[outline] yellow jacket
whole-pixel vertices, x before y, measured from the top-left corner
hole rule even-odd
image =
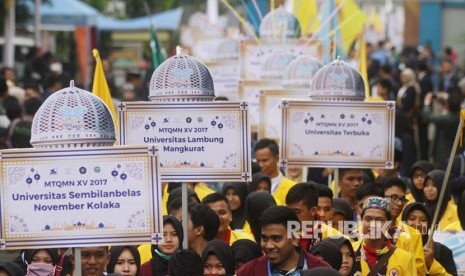
[[[415,268],[412,255],[408,252],[404,250],[397,247],[393,253],[390,257],[388,261],[386,275],[399,276],[406,276],[415,275],[411,273]],[[370,272],[370,268],[366,261],[361,256],[360,258],[361,275],[366,276]],[[354,250],[357,251],[361,247],[363,240],[353,243]],[[360,275],[356,273],[355,275]]]
[[[197,184],[196,184],[194,188],[194,191],[197,195],[200,200],[200,201],[209,194],[216,192],[212,189],[208,187],[206,183],[201,182]],[[165,185],[165,187],[163,191],[162,202],[162,214],[164,215],[168,215],[167,206],[166,207],[169,194],[167,191],[169,185]]]
[[[234,230],[231,230],[230,238],[229,243],[230,247],[235,241],[242,239],[247,239],[255,242],[255,240],[252,234],[246,232],[242,232]]]
[[[272,194],[275,199],[277,203],[285,203],[286,201],[286,197],[288,192],[296,183],[288,178],[284,177],[283,178],[283,179],[276,189],[273,194]]]
[[[448,276],[452,274],[447,273],[447,272],[443,266],[435,259],[434,260],[432,266],[431,265],[429,272],[428,270],[428,275],[431,276]]]
[[[138,247],[138,250],[140,255],[141,265],[148,261],[152,258],[152,254],[151,249],[152,244],[143,244]]]
[[[406,251],[410,253],[414,258],[414,266],[416,273],[416,275],[421,276],[426,275],[426,268],[424,256],[422,237],[420,232],[413,228],[401,222],[396,226],[401,230],[401,234],[397,240],[396,245],[397,247]]]
[[[439,222],[438,229],[439,231],[443,231],[450,225],[454,223],[459,222],[459,220],[457,212],[457,205],[451,200],[450,200],[447,205],[446,209]],[[461,228],[459,228],[458,231],[461,231]]]

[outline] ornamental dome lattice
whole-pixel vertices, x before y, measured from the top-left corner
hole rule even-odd
[[[338,59],[322,67],[315,75],[311,83],[310,93],[309,95],[312,100],[323,101],[363,101],[365,98],[365,90],[363,78],[360,73],[347,63]]]
[[[69,148],[94,147],[113,146],[116,140],[116,136],[113,119],[109,110],[102,100],[88,91],[74,87],[74,82],[70,81],[70,86],[54,93],[44,102],[35,115],[32,123],[31,136],[31,144],[36,148],[56,149]]]
[[[294,55],[288,52],[284,51],[277,51],[268,56],[262,65],[261,78],[268,79],[282,79],[284,71],[289,64],[295,59]]]
[[[181,102],[204,101],[212,101],[215,97],[214,86],[212,77],[207,67],[199,60],[191,56],[183,54],[179,46],[178,54],[164,61],[155,71],[152,76],[150,84],[150,92],[149,99],[154,102]]]
[[[297,18],[292,13],[288,12],[281,6],[279,8],[275,9],[267,14],[263,19],[260,25],[259,31],[261,39],[275,39],[273,40],[284,38],[300,38],[301,32],[300,25]]]
[[[311,81],[316,73],[323,65],[318,61],[310,56],[306,55],[302,55],[293,60],[286,68],[284,72],[283,81],[283,86],[291,88],[300,88],[309,89]]]

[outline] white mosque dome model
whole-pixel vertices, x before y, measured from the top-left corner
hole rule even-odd
[[[212,77],[207,67],[199,60],[191,56],[182,53],[182,49],[178,47],[176,55],[166,60],[156,69],[152,76],[150,83],[150,92],[149,99],[153,102],[188,102],[213,101],[215,97],[214,85]]]
[[[322,67],[315,75],[312,80],[311,84],[309,97],[315,101],[363,101],[365,98],[365,89],[363,79],[360,73],[347,63],[338,59]]]
[[[295,59],[288,65],[284,71],[283,78],[283,86],[287,88],[295,88],[310,89],[310,85],[311,81],[318,70],[322,68],[323,65],[320,62],[308,55],[301,55]]]
[[[31,143],[35,148],[50,149],[80,148],[85,147],[94,147],[113,146],[116,141],[116,136],[113,119],[108,108],[102,100],[88,91],[74,87],[74,82],[70,81],[70,86],[54,93],[44,102],[35,115],[32,123],[31,134]]]
[[[300,26],[298,20],[293,13],[287,12],[284,8],[280,6],[267,14],[263,19],[260,25],[259,30],[260,38],[267,40],[275,40],[283,38],[299,38],[301,34]]]

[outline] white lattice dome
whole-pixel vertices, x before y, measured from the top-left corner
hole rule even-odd
[[[260,38],[265,39],[275,39],[273,40],[284,38],[300,38],[301,32],[300,25],[297,18],[292,13],[288,12],[282,7],[280,7],[268,13],[263,19],[261,23],[259,28]]]
[[[316,73],[323,65],[318,61],[310,56],[302,55],[293,60],[286,68],[284,71],[283,82],[283,86],[287,87],[298,88],[302,88],[309,89],[311,81]]]
[[[294,55],[286,51],[277,51],[268,56],[262,65],[261,77],[267,79],[275,79],[277,78],[282,79],[284,71],[289,64],[295,59]]]
[[[32,123],[31,140],[31,144],[36,148],[48,148],[46,149],[59,148],[94,147],[111,146],[115,143],[116,137],[113,120],[110,112],[107,106],[98,97],[87,91],[75,87],[72,80],[70,86],[54,93],[44,102],[35,115]]]
[[[312,100],[331,101],[363,101],[365,98],[365,89],[363,79],[360,73],[347,63],[338,59],[322,67],[315,75],[311,83],[311,91],[309,95]]]
[[[214,86],[212,77],[207,67],[199,60],[191,56],[183,54],[182,50],[178,50],[178,54],[164,61],[155,71],[152,76],[150,84],[150,91],[149,100],[157,102],[175,102],[198,101],[212,101],[215,97]]]

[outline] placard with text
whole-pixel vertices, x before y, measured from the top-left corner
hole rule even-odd
[[[162,181],[202,181],[206,182],[219,181],[249,181],[251,176],[251,154],[250,129],[248,117],[248,104],[244,102],[219,102],[170,103],[132,102],[121,103],[119,107],[120,139],[120,144],[148,144],[155,143],[160,145],[160,168]]]
[[[5,150],[1,152],[2,179],[0,184],[1,190],[1,246],[6,249],[27,248],[78,247],[88,246],[156,243],[162,240],[161,189],[159,174],[159,160],[157,146],[123,146],[58,150],[41,150],[37,149]]]
[[[240,81],[248,80],[253,81],[262,80],[261,76],[263,63],[267,60],[267,57],[277,52],[287,51],[295,55],[296,57],[300,55],[309,55],[314,57],[318,57],[320,44],[316,41],[311,43],[307,43],[302,40],[287,40],[284,42],[280,40],[272,41],[263,41],[259,44],[252,40],[245,40],[247,41],[242,41],[239,54],[240,68]]]
[[[266,138],[275,139],[276,141],[280,141],[282,132],[281,108],[281,104],[283,99],[308,99],[309,91],[302,89],[283,89],[279,90],[262,90],[260,94],[259,102],[260,110],[260,123],[259,127],[258,134],[259,139]]]
[[[283,121],[281,147],[281,165],[296,165],[318,167],[354,168],[393,168],[394,162],[394,138],[395,106],[394,102],[328,102],[283,100],[281,104]]]

